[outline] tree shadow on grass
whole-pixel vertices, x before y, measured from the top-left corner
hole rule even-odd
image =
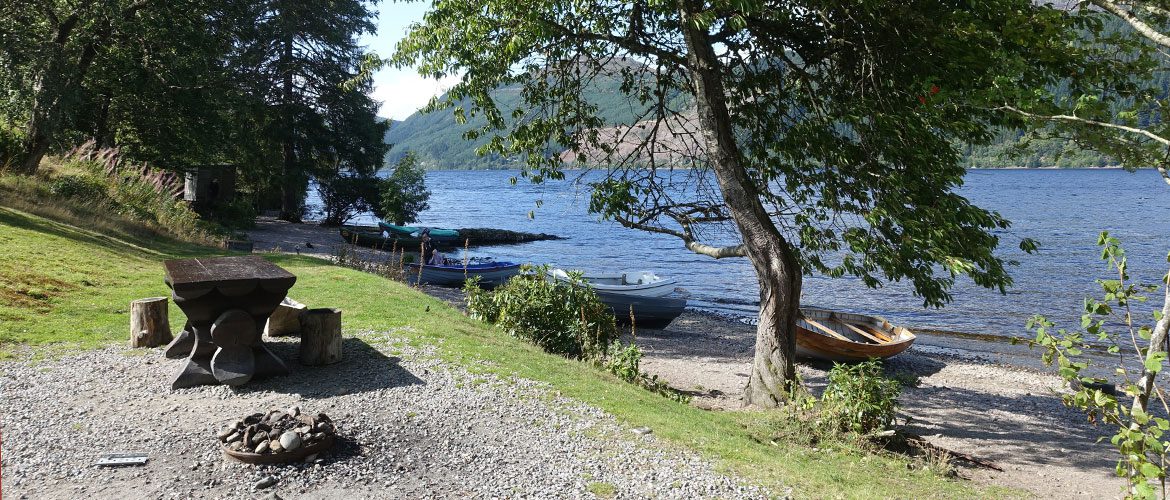
[[[258,379],[235,389],[239,394],[255,392],[270,391],[299,395],[308,399],[321,399],[413,385],[421,385],[426,383],[400,365],[401,358],[387,356],[361,339],[350,337],[343,339],[342,360],[333,364],[318,366],[307,366],[300,364],[299,341],[295,336],[284,340],[265,339],[265,345],[289,367],[290,375]]]
[[[55,236],[82,244],[114,249],[140,257],[149,258],[195,256],[214,253],[216,249],[183,242],[152,231],[150,235],[120,235],[112,236],[39,216],[16,211],[8,208],[0,207],[0,224]]]

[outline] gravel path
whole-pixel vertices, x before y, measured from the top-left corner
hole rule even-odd
[[[160,349],[140,350],[114,347],[41,361],[10,361],[0,364],[0,420],[3,432],[2,476],[5,498],[250,498],[276,493],[285,498],[492,498],[505,497],[582,498],[612,494],[619,498],[646,497],[687,498],[705,497],[748,498],[765,496],[759,489],[718,473],[703,459],[660,444],[652,433],[640,437],[598,409],[562,397],[540,382],[472,373],[438,361],[432,353],[408,347],[391,332],[345,339],[343,363],[324,367],[298,366],[295,340],[273,340],[273,351],[289,362],[293,375],[254,381],[238,389],[210,386],[170,391],[170,376],[182,361],[163,359]],[[319,463],[253,467],[225,460],[217,448],[215,432],[229,422],[250,413],[297,405],[310,413],[325,412],[338,423],[340,441]],[[91,465],[103,452],[146,452],[151,457],[147,465],[104,469]],[[253,485],[271,475],[279,482],[258,492]]]

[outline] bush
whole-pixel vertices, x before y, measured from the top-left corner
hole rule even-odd
[[[384,220],[390,221],[398,225],[403,225],[416,221],[419,213],[430,207],[427,201],[431,194],[425,184],[425,171],[418,163],[413,153],[407,153],[396,165],[392,174],[386,179],[380,183],[381,197],[379,203],[372,207],[376,216]]]
[[[372,175],[350,174],[339,174],[318,179],[318,191],[322,204],[320,212],[322,219],[321,224],[328,226],[338,226],[344,224],[360,213],[370,211],[377,202],[380,195],[378,187],[380,181]]]
[[[602,359],[606,350],[616,339],[618,334],[612,313],[598,298],[590,287],[545,279],[547,267],[534,268],[525,266],[520,274],[492,292],[482,291],[473,280],[466,285],[468,311],[473,317],[496,324],[509,334],[536,344],[547,352],[591,360]]]
[[[200,219],[197,213],[176,194],[179,189],[177,178],[172,174],[139,166],[120,166],[115,162],[104,164],[96,159],[68,159],[62,166],[66,172],[81,172],[77,174],[68,174],[50,181],[50,193],[102,208],[131,219],[164,228],[173,234],[199,241],[211,241],[215,239],[218,228]]]
[[[107,186],[101,179],[85,175],[66,175],[49,181],[49,193],[55,197],[72,199],[80,201],[103,201],[107,195]]]
[[[897,407],[896,399],[901,390],[900,382],[883,376],[881,363],[878,359],[855,364],[835,364],[828,374],[829,381],[822,399],[824,423],[842,432],[854,432],[860,434],[868,434],[885,429],[893,425]]]

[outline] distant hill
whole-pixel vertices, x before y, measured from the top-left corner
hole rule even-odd
[[[486,143],[488,138],[466,141],[463,134],[484,125],[482,116],[469,116],[466,124],[458,125],[450,109],[427,114],[415,113],[403,121],[393,123],[386,136],[386,141],[393,145],[387,157],[387,165],[391,165],[409,150],[415,152],[427,169],[484,169],[515,168],[520,159],[476,155],[475,150]],[[1020,131],[1002,131],[991,145],[983,146],[967,146],[962,151],[962,164],[969,168],[1034,167],[1099,167],[1115,164],[1113,160],[1094,151],[1083,149],[1072,141],[1064,138],[1026,139]],[[598,77],[585,94],[587,101],[597,106],[599,115],[604,119],[607,127],[602,133],[615,134],[636,120],[638,106],[620,91],[620,77]],[[514,85],[493,91],[493,95],[505,116],[510,114],[520,102],[520,89]],[[1154,86],[1162,89],[1163,95],[1170,92],[1170,71],[1155,75]],[[1162,119],[1156,111],[1141,115],[1141,126],[1147,126]],[[638,64],[627,60],[615,62],[612,73],[617,74],[621,67]],[[673,104],[675,109],[687,109],[685,97],[678,97]],[[1129,29],[1122,22],[1112,19],[1110,29]],[[1059,88],[1055,90],[1059,95],[1064,90]]]
[[[416,113],[391,127],[386,136],[386,141],[393,145],[387,157],[387,163],[392,164],[408,151],[413,151],[427,169],[475,169],[508,168],[519,160],[489,156],[483,157],[476,155],[475,150],[486,143],[489,138],[482,137],[470,142],[463,138],[465,133],[483,126],[486,122],[482,116],[469,116],[466,124],[457,124],[451,109],[426,114]],[[610,76],[603,75],[595,78],[593,84],[586,92],[586,100],[598,107],[598,115],[610,126],[629,124],[637,118],[639,106],[636,101],[632,101],[620,91],[621,79],[619,72],[623,66],[633,66],[639,63],[625,61],[612,62],[613,68]],[[521,103],[520,88],[514,85],[500,88],[492,93],[504,116],[508,115]]]

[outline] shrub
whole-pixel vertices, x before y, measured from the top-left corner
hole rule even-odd
[[[1129,498],[1166,498],[1167,465],[1170,461],[1170,418],[1166,415],[1164,395],[1154,379],[1167,368],[1167,356],[1164,341],[1169,326],[1166,312],[1170,312],[1170,275],[1162,275],[1161,285],[1145,284],[1130,276],[1127,256],[1119,240],[1103,232],[1096,243],[1103,248],[1101,256],[1112,273],[1111,279],[1097,279],[1103,295],[1102,299],[1086,298],[1079,331],[1059,328],[1045,317],[1037,315],[1028,321],[1027,327],[1035,331],[1035,340],[1026,341],[1030,347],[1041,347],[1041,359],[1047,365],[1056,365],[1058,373],[1074,390],[1061,395],[1064,405],[1083,411],[1091,422],[1102,424],[1115,434],[1109,440],[1120,455],[1115,471],[1129,482]],[[1151,295],[1164,297],[1160,310],[1155,309],[1145,321],[1133,306],[1148,301]],[[1106,357],[1089,355],[1086,351],[1095,342],[1114,356]],[[1117,386],[1095,374],[1114,373]],[[1162,286],[1168,287],[1162,294],[1157,293]]]
[[[468,311],[473,317],[496,324],[511,335],[532,342],[548,352],[584,359],[601,359],[608,347],[618,336],[614,318],[608,307],[602,303],[590,287],[545,279],[547,267],[534,268],[526,266],[520,274],[492,292],[485,292],[473,281],[466,287]]]
[[[322,204],[320,212],[322,225],[333,226],[342,225],[360,213],[370,211],[378,200],[379,194],[378,189],[379,181],[373,175],[349,174],[339,174],[318,179],[318,191]]]
[[[103,201],[107,195],[106,185],[101,179],[86,175],[66,175],[54,179],[49,182],[49,193],[55,197],[72,199],[80,201]]]
[[[642,357],[642,351],[633,343],[629,343],[624,346],[619,342],[614,342],[608,347],[606,355],[606,359],[604,363],[605,368],[616,376],[628,382],[636,382],[641,374],[640,369],[640,361]]]
[[[416,221],[419,213],[430,207],[427,201],[431,194],[425,184],[425,171],[418,163],[416,157],[413,153],[408,153],[399,160],[390,176],[380,183],[381,196],[380,201],[373,207],[375,215],[384,220],[391,221],[399,226]]]
[[[685,404],[690,401],[690,396],[672,388],[666,383],[658,379],[657,375],[651,375],[640,370],[640,361],[643,355],[641,349],[633,342],[624,345],[619,341],[614,341],[609,346],[606,351],[604,360],[597,362],[605,369],[619,378],[627,382],[639,385],[652,392]]]
[[[854,364],[835,364],[828,374],[829,381],[822,399],[823,422],[842,432],[854,432],[860,434],[868,434],[885,429],[893,425],[897,407],[896,398],[902,389],[898,381],[885,377],[882,372],[882,363],[878,360],[870,360],[865,362]]]

